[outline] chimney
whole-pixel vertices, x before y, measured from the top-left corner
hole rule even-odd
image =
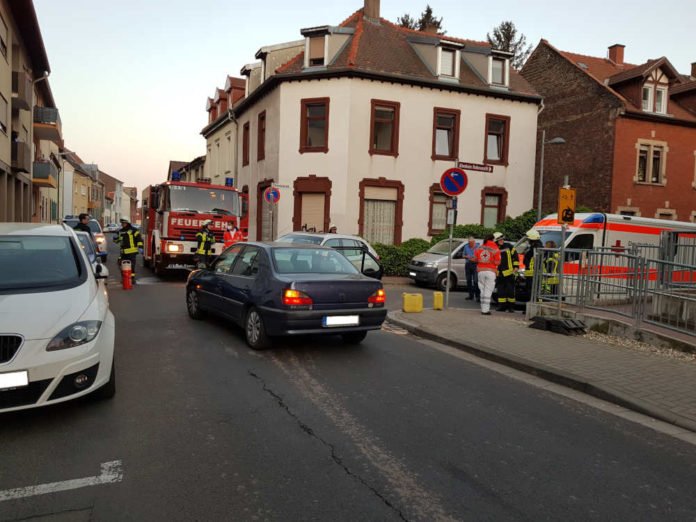
[[[438,26],[432,23],[427,23],[424,28],[422,32],[437,35],[438,33]]]
[[[364,0],[364,16],[371,19],[378,20],[380,17],[380,0]]]
[[[695,79],[696,79],[696,62],[693,62],[691,65],[691,77]]]
[[[624,52],[625,46],[621,44],[614,44],[608,48],[609,54],[609,59],[613,62],[618,65],[624,65]]]

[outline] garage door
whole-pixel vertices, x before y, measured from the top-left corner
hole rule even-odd
[[[325,202],[325,193],[301,193],[301,217],[300,226],[304,229],[319,232],[324,231],[324,220],[325,212],[324,208]]]

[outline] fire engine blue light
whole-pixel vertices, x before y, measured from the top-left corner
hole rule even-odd
[[[181,242],[182,241],[185,239],[184,235],[181,235],[180,238]]]
[[[228,177],[226,178],[225,179],[225,186],[232,187],[234,186],[234,178]]]
[[[179,171],[175,170],[174,172],[173,170],[171,177],[172,177],[172,181],[180,181],[181,179],[181,174]]]
[[[588,224],[599,224],[604,223],[604,214],[594,213],[588,217],[583,220],[583,223]]]

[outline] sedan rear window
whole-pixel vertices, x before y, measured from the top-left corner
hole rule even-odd
[[[275,248],[272,252],[273,259],[277,272],[282,274],[301,273],[334,274],[359,274],[358,270],[354,267],[352,263],[339,253],[333,250],[325,249],[317,249],[305,248],[301,249],[287,248]]]
[[[300,244],[309,244],[320,245],[322,241],[322,237],[314,236],[299,234],[288,234],[276,240],[279,242],[291,243]]]
[[[83,270],[69,237],[35,236],[27,236],[14,235],[0,237],[0,290],[33,289],[70,286],[79,283],[83,274]]]

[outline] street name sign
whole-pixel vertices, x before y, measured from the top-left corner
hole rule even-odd
[[[465,169],[471,171],[477,171],[491,173],[493,172],[493,167],[492,165],[472,163],[466,162],[459,162],[457,166],[461,169]]]

